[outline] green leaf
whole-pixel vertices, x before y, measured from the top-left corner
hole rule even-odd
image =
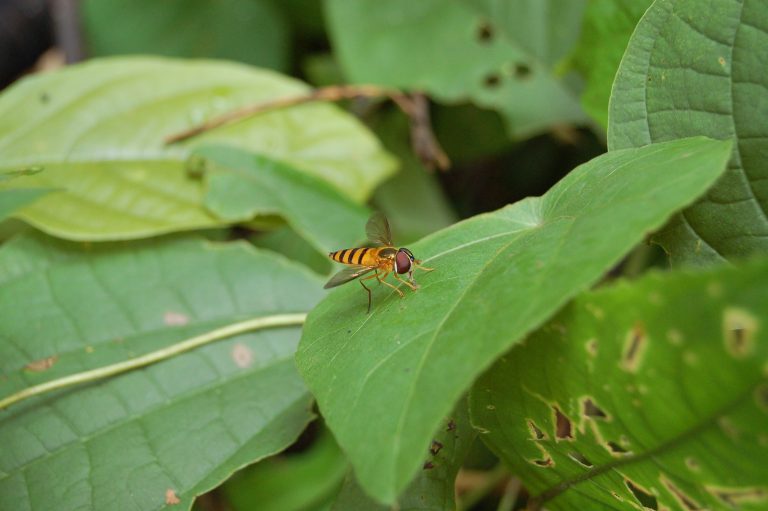
[[[657,239],[676,263],[704,264],[768,251],[768,160],[765,156],[768,151],[768,93],[768,76],[764,71],[768,66],[768,53],[763,51],[768,43],[768,4],[757,0],[732,1],[716,0],[708,3],[705,8],[696,0],[657,0],[648,11],[636,29],[617,74],[610,103],[609,148],[613,150],[698,135],[720,139],[735,138],[736,142],[727,174],[699,202],[676,217]]]
[[[593,284],[648,232],[662,225],[674,211],[690,203],[722,174],[732,145],[728,142],[697,138],[605,154],[575,169],[541,198],[530,198],[492,213],[480,215],[441,231],[412,246],[413,253],[436,271],[416,274],[422,289],[414,293],[409,289],[402,300],[386,286],[374,286],[372,313],[366,314],[366,295],[355,282],[330,294],[309,315],[296,357],[299,370],[316,398],[323,416],[352,464],[364,490],[379,501],[392,503],[418,470],[431,436],[475,377],[527,333],[541,324],[571,297]]]
[[[568,63],[584,75],[586,83],[581,98],[581,103],[585,111],[605,129],[608,125],[608,110],[611,88],[625,50],[637,23],[651,4],[653,0],[593,0],[587,4],[583,28],[578,42]]]
[[[386,1],[326,0],[326,13],[336,54],[350,81],[426,91],[445,102],[469,98],[478,105],[502,111],[508,121],[510,133],[517,137],[524,137],[545,130],[554,123],[583,121],[583,113],[567,85],[553,74],[554,65],[562,57],[578,35],[584,3],[580,0],[565,3],[539,0],[524,0],[512,8],[508,2],[485,0],[462,2],[447,0],[392,0]]]
[[[5,190],[0,189],[0,221],[4,219],[17,210],[45,195],[55,190],[48,188],[18,188]],[[38,169],[23,169],[13,172],[0,172],[0,184],[25,175],[31,175],[41,171]]]
[[[159,2],[152,0],[88,0],[82,3],[82,14],[89,52],[93,56],[104,56],[130,54],[151,54],[181,57],[206,57],[232,60],[279,70],[287,70],[289,62],[289,33],[287,23],[279,8],[271,0],[166,0]]]
[[[347,462],[328,430],[323,428],[318,437],[306,451],[277,456],[263,461],[238,473],[225,483],[221,489],[234,511],[248,511],[256,509],[260,511],[296,511],[315,510],[323,504],[330,503],[342,484],[347,467]]]
[[[256,215],[277,214],[285,218],[291,228],[304,238],[320,253],[327,254],[328,250],[346,247],[360,239],[369,215],[365,208],[356,204],[326,182],[277,161],[234,148],[207,146],[196,151],[193,156],[203,158],[208,178],[208,189],[205,199],[205,205],[220,218],[232,222],[248,220]]]
[[[457,221],[457,216],[451,208],[436,176],[421,163],[408,142],[410,126],[406,118],[399,112],[391,112],[380,115],[373,128],[386,148],[396,155],[401,164],[400,172],[377,189],[374,195],[374,201],[378,209],[385,213],[393,229],[398,235],[395,241],[404,243],[416,240]]]
[[[384,511],[394,508],[402,511],[421,510],[443,511],[456,509],[454,483],[459,470],[477,434],[470,424],[466,399],[462,399],[450,417],[443,422],[435,433],[428,450],[423,453],[424,462],[418,474],[392,507],[381,505],[365,494],[350,472],[332,508],[333,511]]]
[[[223,221],[210,214],[203,205],[204,184],[199,176],[190,174],[184,163],[196,145],[218,143],[243,148],[283,162],[309,175],[326,181],[354,201],[361,202],[394,170],[392,158],[384,152],[373,136],[355,119],[329,104],[308,104],[270,112],[209,132],[187,143],[164,146],[165,137],[242,106],[305,93],[308,87],[296,81],[270,72],[227,63],[146,58],[113,58],[84,64],[27,79],[0,95],[0,172],[37,165],[46,171],[5,182],[0,188],[52,187],[61,189],[16,212],[16,216],[49,233],[65,238],[100,240],[145,237],[162,233],[221,225]]]
[[[539,503],[552,510],[593,509],[765,509],[768,499],[768,434],[768,348],[765,325],[768,320],[768,294],[762,284],[768,279],[768,261],[764,260],[741,268],[723,267],[705,272],[655,273],[633,283],[624,283],[580,296],[545,326],[500,359],[475,385],[470,396],[472,420],[483,438],[523,481]]]
[[[294,367],[293,356],[300,328],[286,327],[238,335],[139,370],[24,401],[0,412],[0,510],[164,509],[167,490],[172,490],[187,510],[195,496],[218,485],[235,470],[289,446],[311,418],[311,398]],[[93,246],[55,241],[40,235],[19,237],[0,248],[0,396],[4,397],[32,385],[129,359],[213,329],[249,318],[309,310],[321,296],[321,282],[299,266],[241,243],[214,244],[197,239],[180,238]]]
[[[303,238],[287,226],[283,226],[251,237],[250,240],[255,246],[277,252],[285,256],[306,266],[319,275],[328,275],[331,270],[331,262],[326,253],[321,254]]]

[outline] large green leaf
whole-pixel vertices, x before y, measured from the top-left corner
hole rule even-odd
[[[394,506],[387,506],[380,504],[364,493],[355,480],[353,474],[349,474],[346,481],[332,507],[332,511],[386,511],[390,509],[396,509],[400,511],[443,511],[456,509],[454,484],[459,470],[477,434],[470,424],[466,399],[462,399],[450,417],[443,422],[435,433],[428,449],[423,454],[423,464],[419,473],[400,496]]]
[[[308,317],[297,355],[299,369],[318,401],[322,413],[353,466],[363,488],[376,499],[392,503],[422,464],[421,455],[444,417],[478,374],[531,330],[542,323],[572,296],[590,286],[649,231],[661,226],[674,211],[692,202],[723,172],[731,143],[698,138],[609,153],[577,168],[540,198],[530,198],[492,213],[480,215],[439,232],[412,246],[414,254],[436,270],[430,274],[416,273],[423,289],[399,299],[388,287],[375,287],[372,313],[366,314],[366,295],[356,282],[341,288],[320,303]]]
[[[289,225],[324,256],[329,251],[349,246],[360,239],[368,216],[366,209],[350,200],[328,183],[274,160],[232,148],[209,146],[200,148],[194,155],[203,159],[208,177],[208,188],[205,198],[205,205],[219,217],[229,221],[245,221],[257,215],[277,214],[285,218]]]
[[[673,262],[687,262],[699,264],[768,251],[768,133],[768,52],[764,51],[768,43],[768,4],[760,0],[713,0],[704,6],[697,0],[657,0],[643,18],[632,37],[614,83],[610,106],[609,149],[643,146],[650,143],[697,135],[721,139],[735,138],[736,142],[727,174],[699,202],[676,217],[659,237],[659,242],[670,254]]]
[[[289,62],[289,40],[288,27],[283,15],[272,0],[166,0],[159,2],[152,0],[87,0],[82,3],[82,13],[90,56],[103,56],[129,54],[152,54],[170,56],[227,59],[285,71]]]
[[[223,222],[203,208],[203,180],[188,173],[184,163],[191,150],[202,143],[220,143],[239,147],[285,162],[299,170],[326,181],[358,203],[369,196],[375,186],[393,171],[393,161],[360,123],[331,104],[309,104],[270,112],[205,134],[188,143],[164,146],[164,137],[238,107],[306,92],[306,85],[271,72],[228,63],[141,58],[116,58],[97,61],[26,79],[0,96],[0,171],[39,166],[46,171],[5,182],[0,188],[52,187],[61,189],[20,210],[16,215],[50,234],[75,239],[120,239],[147,236],[166,232],[219,225]]]
[[[651,4],[653,0],[593,0],[587,4],[583,29],[579,40],[568,62],[585,76],[586,83],[581,98],[581,103],[585,111],[602,126],[608,128],[608,110],[611,88],[625,50],[636,25],[644,13]]]
[[[484,439],[524,482],[533,495],[550,510],[595,509],[629,510],[640,509],[694,510],[765,509],[768,502],[768,373],[765,366],[768,359],[768,295],[763,284],[768,280],[768,260],[737,269],[725,268],[699,273],[652,274],[635,283],[624,283],[578,297],[544,327],[500,359],[474,386],[471,396],[472,419]]]
[[[336,52],[344,69],[351,81],[428,91],[439,99],[451,101],[468,98],[479,105],[499,110],[507,117],[511,134],[525,136],[547,129],[551,124],[583,120],[583,114],[574,95],[562,81],[553,74],[554,64],[563,57],[578,36],[584,4],[581,0],[563,3],[549,0],[519,0],[513,3],[490,0],[457,1],[447,0],[389,0],[385,2],[373,0],[326,0],[326,11]]]
[[[22,402],[0,412],[0,506],[1,510],[162,509],[169,489],[188,509],[194,497],[220,483],[236,469],[289,446],[311,418],[311,398],[294,367],[293,356],[300,328],[290,327],[239,335],[140,370]],[[16,238],[0,250],[0,397],[60,377],[138,356],[212,329],[248,318],[309,310],[321,295],[321,282],[300,266],[240,243],[214,244],[196,239],[171,239],[91,247],[54,241],[41,235]]]

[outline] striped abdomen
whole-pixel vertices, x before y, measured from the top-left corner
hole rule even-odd
[[[377,266],[379,259],[378,255],[382,248],[361,247],[359,248],[344,249],[329,253],[329,257],[335,261],[345,264],[369,266]]]

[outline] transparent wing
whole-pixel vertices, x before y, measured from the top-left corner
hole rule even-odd
[[[392,238],[389,224],[385,216],[382,212],[377,211],[372,214],[366,225],[366,230],[367,238],[373,243],[386,246],[392,246]]]
[[[356,265],[345,268],[334,275],[323,287],[326,289],[332,288],[343,284],[361,276],[375,269],[374,267]]]

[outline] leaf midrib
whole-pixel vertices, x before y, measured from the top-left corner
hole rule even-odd
[[[558,496],[566,490],[578,484],[592,479],[608,471],[624,466],[645,461],[676,447],[716,424],[716,420],[730,412],[749,398],[757,387],[767,380],[761,377],[749,385],[730,402],[708,415],[692,427],[679,433],[658,445],[642,453],[626,455],[621,458],[587,470],[581,475],[565,479],[534,497],[535,502],[542,504]]]

